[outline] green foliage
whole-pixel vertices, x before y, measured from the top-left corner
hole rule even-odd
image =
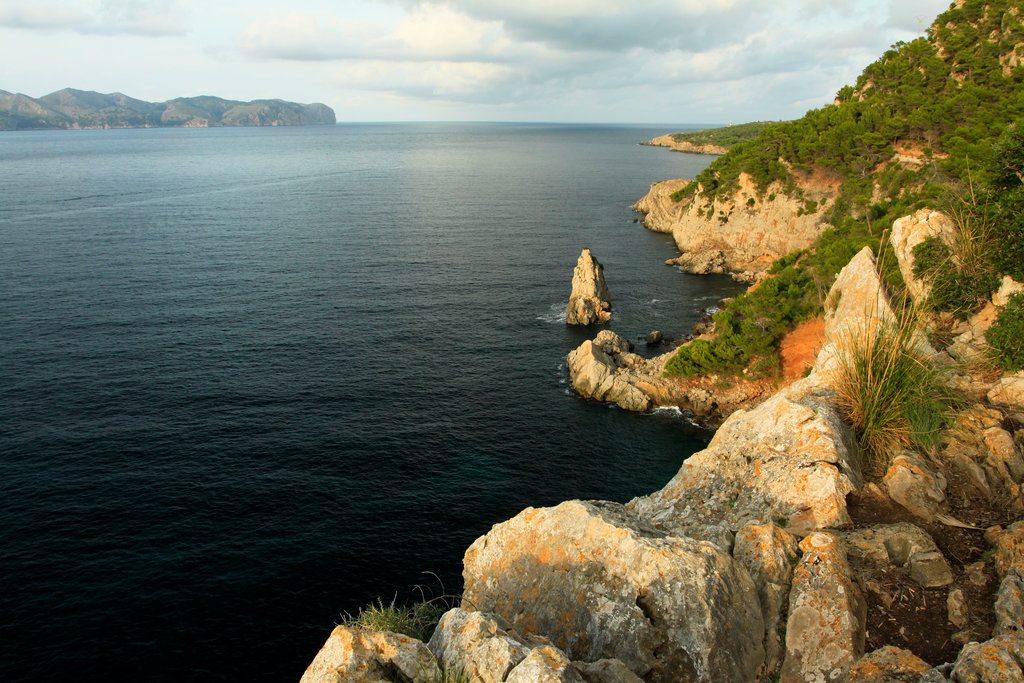
[[[949,249],[942,240],[931,235],[913,249],[914,263],[914,274],[927,280],[933,286],[928,303],[937,310],[952,312],[959,318],[966,319],[979,303],[985,301],[998,286],[999,280],[984,264],[974,267],[970,264],[965,264],[953,258]]]
[[[985,336],[991,351],[993,360],[1005,370],[1010,372],[1024,370],[1024,293],[1019,293],[1012,296],[1006,307],[1001,311],[992,327],[987,331]]]
[[[850,340],[846,347],[840,349],[841,368],[836,385],[837,403],[845,419],[853,426],[858,439],[865,469],[876,475],[884,475],[896,450],[908,448],[926,449],[935,446],[942,433],[951,421],[958,401],[945,386],[934,366],[915,349],[914,315],[909,312],[894,324],[881,324],[872,331],[864,331]]]
[[[1019,281],[1024,281],[1024,119],[1008,127],[1000,137],[994,147],[991,182],[985,209],[991,239],[998,245],[998,249],[992,250],[991,261],[997,272],[1009,275]]]
[[[672,138],[677,142],[688,142],[695,145],[713,145],[728,148],[745,141],[756,138],[771,122],[752,122],[748,123],[683,133],[673,134]]]
[[[410,607],[398,606],[393,600],[387,607],[379,600],[360,609],[356,616],[347,615],[344,621],[346,625],[357,626],[374,631],[386,631],[402,634],[426,642],[430,639],[441,617],[446,610],[434,600],[419,602]]]

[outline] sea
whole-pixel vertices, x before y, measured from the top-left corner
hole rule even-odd
[[[564,319],[573,267],[585,246],[603,263],[614,305],[610,327],[652,355],[640,338],[654,329],[681,339],[707,310],[742,288],[723,276],[693,277],[663,264],[677,253],[669,236],[646,231],[630,208],[656,180],[697,175],[713,158],[639,146],[638,142],[685,126],[428,123],[269,128],[0,132],[0,680],[297,681],[335,625],[366,604],[459,595],[462,556],[473,540],[521,510],[571,499],[627,500],[660,488],[707,439],[677,410],[631,413],[572,393],[565,355],[605,326],[569,327]]]

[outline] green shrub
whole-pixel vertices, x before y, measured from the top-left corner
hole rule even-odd
[[[914,274],[930,283],[932,287],[928,302],[935,310],[949,312],[965,320],[978,305],[988,299],[1000,282],[987,263],[976,260],[972,263],[963,264],[954,259],[948,247],[938,237],[930,236],[913,248]]]
[[[857,436],[865,471],[877,475],[885,474],[895,450],[912,448],[925,449],[935,446],[952,417],[958,402],[929,361],[916,350],[913,317],[908,313],[896,324],[881,323],[874,331],[865,331],[850,338],[840,352],[841,367],[836,386],[837,403],[844,418],[852,425]]]
[[[999,314],[994,324],[984,335],[992,353],[993,360],[1006,371],[1012,371],[1024,370],[1024,293],[1019,293],[1012,296],[1007,305]]]

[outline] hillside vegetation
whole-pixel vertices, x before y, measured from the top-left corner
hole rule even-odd
[[[728,149],[737,144],[755,139],[763,130],[772,124],[772,122],[753,122],[682,133],[671,134],[672,139],[680,143],[686,142],[696,146],[713,145]]]
[[[794,323],[821,311],[822,297],[838,270],[864,246],[871,246],[880,258],[887,285],[898,295],[904,287],[894,258],[885,254],[889,228],[894,220],[926,205],[959,216],[973,258],[964,260],[933,243],[929,262],[940,277],[931,304],[963,318],[989,295],[1004,273],[1024,280],[1024,123],[1012,125],[1024,116],[1024,3],[1020,0],[968,0],[940,15],[923,38],[895,45],[862,73],[855,84],[841,89],[832,105],[811,111],[799,120],[769,125],[753,140],[736,145],[672,198],[709,206],[714,201],[728,201],[739,186],[740,174],[748,174],[761,194],[783,192],[802,199],[805,185],[811,178],[828,178],[836,189],[824,200],[806,202],[806,212],[818,212],[827,227],[811,249],[782,258],[771,270],[780,285],[766,284],[728,303],[715,317],[719,327],[715,341],[683,347],[667,368],[670,374],[685,375],[750,368],[755,374],[772,372],[780,335]]]

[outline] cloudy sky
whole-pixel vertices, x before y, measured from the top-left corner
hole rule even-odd
[[[893,42],[915,38],[949,4],[948,0],[455,0],[440,3],[411,0],[294,0],[290,2],[201,0],[0,0],[0,89],[37,97],[64,87],[123,93],[153,102],[188,95],[209,94],[243,100],[274,97],[303,102],[323,102],[334,108],[340,121],[439,120],[702,123],[792,118],[823,104]]]

